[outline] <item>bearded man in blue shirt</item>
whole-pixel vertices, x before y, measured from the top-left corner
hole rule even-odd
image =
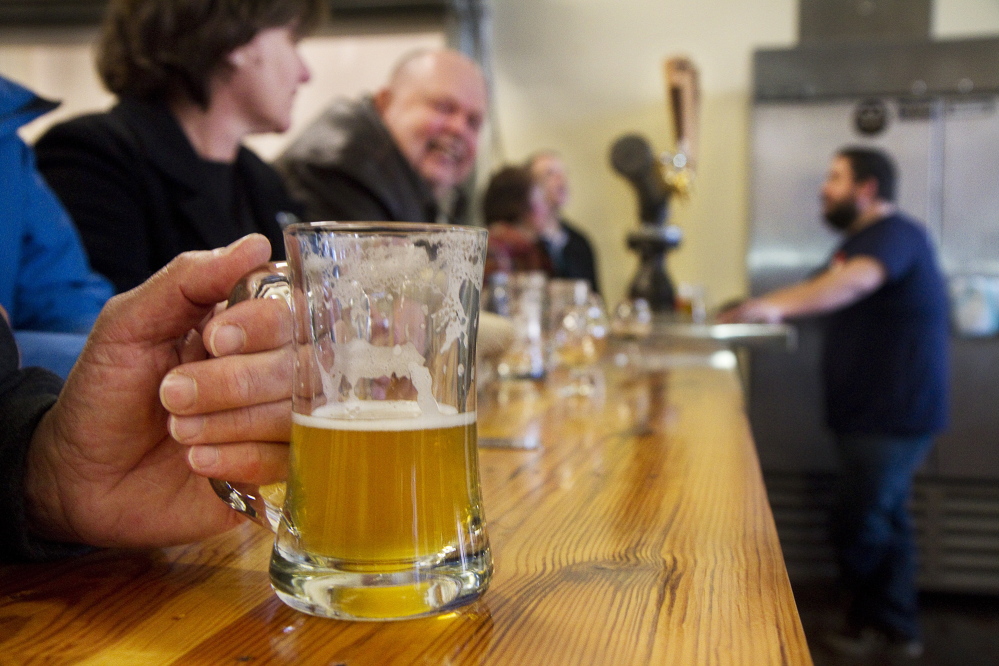
[[[921,225],[895,208],[895,166],[885,154],[868,148],[845,148],[834,157],[822,193],[824,218],[845,236],[825,269],[813,278],[748,301],[720,316],[723,321],[775,322],[808,315],[829,314],[822,362],[827,424],[834,433],[842,466],[837,500],[831,524],[842,583],[851,598],[844,632],[827,637],[827,645],[840,652],[866,657],[886,652],[914,659],[922,654],[916,586],[916,547],[907,506],[914,476],[931,449],[933,435],[945,427],[947,420],[949,312],[946,288],[930,239]]]

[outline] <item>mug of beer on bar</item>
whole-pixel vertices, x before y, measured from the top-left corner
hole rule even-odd
[[[284,232],[288,263],[249,275],[233,298],[280,296],[290,298],[294,320],[295,369],[289,482],[256,489],[214,480],[213,487],[230,505],[276,531],[269,572],[275,593],[289,606],[314,615],[347,620],[394,620],[438,614],[468,603],[484,592],[493,569],[482,508],[476,435],[475,349],[487,232],[460,226],[394,223],[313,223],[289,225]]]

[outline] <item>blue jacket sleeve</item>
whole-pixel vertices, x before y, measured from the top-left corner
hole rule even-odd
[[[110,282],[91,270],[81,240],[66,211],[37,170],[33,153],[17,136],[7,139],[14,142],[8,147],[6,160],[10,205],[2,215],[14,217],[6,226],[19,232],[19,238],[9,240],[18,244],[18,262],[11,302],[6,303],[15,329],[63,332],[88,332],[105,301],[114,293]]]

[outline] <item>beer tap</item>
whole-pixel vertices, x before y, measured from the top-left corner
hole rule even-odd
[[[610,159],[615,170],[632,184],[638,199],[640,228],[627,235],[628,248],[640,254],[640,264],[629,288],[629,299],[645,299],[654,312],[672,312],[675,308],[675,291],[665,267],[666,253],[680,245],[683,233],[677,226],[668,224],[670,199],[674,196],[689,197],[697,146],[697,112],[699,101],[697,73],[689,58],[668,58],[664,64],[667,95],[667,110],[672,119],[673,131],[673,153],[668,152],[657,158],[649,142],[640,135],[631,133],[618,138],[611,147]]]

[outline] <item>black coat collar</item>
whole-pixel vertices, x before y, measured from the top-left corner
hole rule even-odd
[[[124,97],[112,111],[112,115],[118,115],[133,135],[145,159],[164,176],[175,184],[173,194],[177,206],[208,247],[222,247],[230,242],[228,231],[220,225],[210,223],[219,216],[232,214],[230,210],[220,211],[216,201],[205,188],[204,161],[199,157],[176,119],[165,104],[156,104]],[[235,168],[244,178],[245,183],[255,182],[251,174],[263,164],[251,151],[241,146],[236,157]],[[278,224],[275,220],[263,220],[261,211],[267,209],[261,198],[267,194],[250,189],[248,194],[252,211],[259,227]]]

